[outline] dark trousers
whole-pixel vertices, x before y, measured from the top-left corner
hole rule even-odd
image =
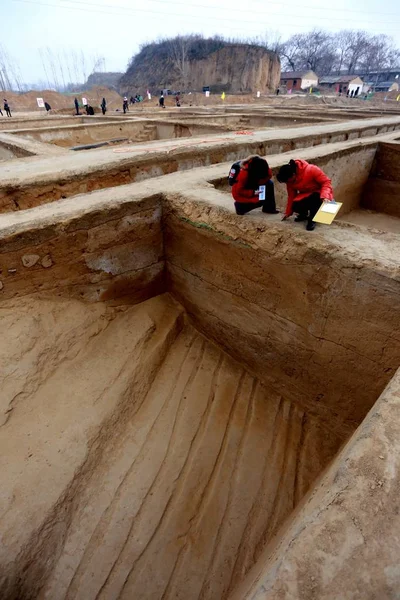
[[[314,193],[309,196],[299,201],[294,201],[292,206],[293,212],[297,213],[301,217],[305,219],[307,218],[311,223],[315,215],[318,211],[322,203],[319,193]]]
[[[266,183],[265,200],[254,203],[255,202],[235,202],[234,204],[236,211],[237,215],[243,215],[257,208],[262,207],[262,212],[267,213],[275,213],[276,209],[274,189],[274,185],[271,180]]]
[[[13,116],[11,114],[11,110],[9,109],[5,109],[6,111],[7,116],[9,117]]]

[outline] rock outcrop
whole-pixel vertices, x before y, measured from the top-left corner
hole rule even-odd
[[[120,88],[123,93],[145,89],[158,90],[169,88],[176,90],[202,91],[203,86],[209,86],[212,92],[224,91],[232,93],[263,91],[273,90],[279,82],[280,74],[280,61],[278,56],[265,48],[248,44],[234,44],[218,41],[212,44],[210,40],[197,40],[178,38],[155,44],[150,44],[134,57],[126,73],[120,80]],[[177,57],[178,44],[181,58]]]

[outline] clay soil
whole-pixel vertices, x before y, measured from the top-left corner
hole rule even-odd
[[[180,598],[185,600],[226,598],[253,564],[264,547],[344,441],[323,428],[318,420],[264,385],[193,328],[183,324],[181,308],[166,295],[132,308],[118,309],[54,299],[30,299],[2,304],[0,357],[3,397],[3,434],[0,449],[4,507],[1,527],[7,539],[8,552],[1,552],[2,569],[8,576],[2,586],[2,598],[31,597],[32,589],[44,585],[37,598],[59,600]],[[35,556],[23,582],[18,584],[12,574]],[[151,367],[164,339],[164,352]],[[27,506],[26,495],[34,488],[36,492]]]

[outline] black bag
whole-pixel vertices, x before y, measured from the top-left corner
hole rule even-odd
[[[233,186],[236,182],[238,175],[240,171],[240,161],[236,161],[231,167],[228,177],[228,182],[230,186]]]

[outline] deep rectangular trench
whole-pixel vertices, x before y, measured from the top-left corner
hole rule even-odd
[[[222,600],[234,594],[275,536],[280,541],[284,524],[298,513],[308,493],[371,409],[400,364],[400,294],[394,268],[399,242],[382,232],[368,236],[368,261],[364,260],[359,239],[367,238],[361,227],[338,229],[336,235],[309,236],[302,229],[261,220],[257,214],[244,219],[193,199],[190,194],[162,191],[138,200],[132,187],[116,189],[111,201],[99,192],[98,206],[90,196],[91,210],[85,210],[85,195],[72,205],[55,203],[52,216],[31,215],[33,220],[10,228],[0,235],[0,313],[3,335],[0,344],[1,410],[0,414],[1,530],[5,532],[0,555],[0,596],[6,600],[169,598]],[[348,212],[359,206],[369,175],[397,174],[394,150],[375,155],[376,145],[368,145],[324,158],[321,164],[334,178],[339,200],[345,199]],[[224,192],[215,188],[209,192],[214,200]],[[359,173],[348,185],[348,173]]]
[[[383,124],[373,127],[361,123],[352,130],[299,135],[290,140],[286,138],[258,141],[246,138],[240,146],[223,137],[214,144],[211,136],[209,148],[206,143],[196,147],[195,139],[188,147],[178,147],[171,153],[152,154],[155,148],[144,148],[142,156],[126,154],[118,155],[109,150],[110,164],[106,166],[97,166],[93,152],[93,162],[86,170],[65,169],[63,156],[49,158],[52,168],[47,169],[43,177],[36,177],[30,182],[24,179],[20,181],[9,173],[0,186],[0,213],[17,210],[22,210],[76,195],[162,176],[169,173],[187,170],[204,165],[214,164],[245,157],[253,152],[268,156],[301,149],[373,136],[400,128],[399,124]],[[120,161],[115,164],[118,157]]]
[[[233,593],[266,546],[374,404],[400,362],[400,341],[393,336],[400,319],[399,285],[381,265],[365,267],[350,256],[298,233],[294,244],[293,229],[269,227],[262,232],[232,215],[221,222],[217,211],[202,212],[202,207],[175,197],[154,197],[63,219],[41,228],[12,233],[1,245],[1,271],[7,273],[2,290],[3,345],[2,372],[8,374],[9,357],[17,368],[3,398],[0,436],[6,540],[1,553],[1,597],[6,599],[45,598],[145,598],[223,599]],[[23,331],[24,346],[13,331]]]
[[[82,145],[88,145],[98,142],[104,142],[114,139],[123,138],[133,143],[204,135],[226,131],[224,127],[213,124],[205,124],[193,122],[186,123],[138,120],[113,120],[109,121],[105,119],[104,122],[99,121],[93,122],[87,120],[80,124],[66,124],[56,127],[52,125],[43,128],[21,129],[11,133],[22,138],[52,144],[65,148],[70,148]]]

